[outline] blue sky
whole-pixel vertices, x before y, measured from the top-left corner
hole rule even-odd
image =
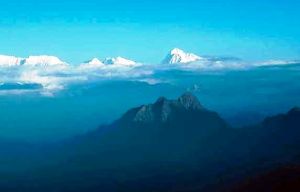
[[[143,62],[159,62],[171,48],[178,47],[202,55],[235,56],[250,60],[285,59],[300,59],[300,28],[299,23],[300,13],[298,9],[300,5],[300,1],[258,0],[247,1],[233,0],[179,0],[166,1],[160,0],[145,1],[131,0],[72,0],[50,0],[39,1],[33,0],[0,0],[0,54],[24,56],[42,54],[55,55],[70,63],[78,63],[93,57],[119,56],[119,55]]]

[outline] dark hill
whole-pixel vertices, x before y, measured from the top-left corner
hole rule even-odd
[[[0,191],[50,191],[70,192],[85,191],[93,192],[104,191],[219,191],[230,188],[237,183],[242,182],[244,178],[257,175],[273,169],[283,164],[299,163],[300,147],[299,137],[300,133],[300,112],[297,107],[287,113],[265,119],[262,123],[256,126],[240,129],[231,128],[218,114],[203,107],[196,97],[189,92],[174,100],[170,100],[162,97],[152,104],[144,105],[127,111],[121,118],[109,125],[102,126],[96,130],[85,135],[79,136],[41,152],[37,158],[39,163],[32,161],[35,165],[30,168],[27,163],[26,171],[19,173],[12,173],[0,171],[0,176],[7,179],[0,182]],[[31,162],[29,157],[25,155],[19,158],[25,162]]]

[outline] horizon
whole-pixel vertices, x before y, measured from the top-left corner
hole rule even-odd
[[[157,62],[151,62],[147,61],[141,62],[132,58],[128,58],[123,56],[124,55],[117,55],[113,56],[99,57],[95,56],[76,63],[69,62],[64,59],[59,57],[55,55],[50,55],[44,54],[34,55],[32,54],[25,56],[22,57],[18,55],[11,55],[1,54],[0,52],[0,56],[9,57],[15,57],[18,59],[22,60],[27,59],[31,57],[48,57],[48,58],[52,57],[59,60],[64,63],[69,64],[74,66],[87,63],[95,59],[100,60],[98,61],[103,62],[108,59],[114,59],[119,58],[128,60],[132,61],[136,63],[154,65],[159,64],[163,64],[164,60],[169,56],[173,54],[172,52],[175,50],[179,50],[180,51],[184,53],[182,54],[192,54],[198,57],[203,58],[212,58],[219,59],[220,61],[228,59],[229,60],[240,60],[241,64],[244,61],[251,65],[250,63],[260,65],[258,64],[273,65],[274,62],[278,64],[293,63],[300,63],[300,59],[281,59],[269,58],[267,61],[266,59],[262,60],[246,60],[243,58],[226,55],[201,55],[197,53],[193,53],[182,49],[178,47],[175,47],[171,49],[161,58],[156,58]],[[4,64],[6,63],[1,62]],[[55,63],[58,64],[60,63]]]
[[[297,26],[297,19],[300,15],[296,8],[300,3],[272,2],[268,0],[261,1],[257,0],[241,4],[238,0],[222,1],[195,1],[191,0],[186,2],[176,1],[164,1],[140,2],[135,0],[113,1],[105,1],[97,2],[89,0],[85,1],[78,0],[60,2],[56,0],[39,2],[29,0],[20,2],[14,0],[10,1],[1,1],[0,28],[1,54],[25,57],[29,55],[55,55],[70,63],[78,63],[94,57],[100,58],[121,56],[145,63],[158,63],[171,48],[178,47],[198,55],[223,56],[230,56],[252,61],[257,60],[299,60],[300,45],[299,30]],[[30,11],[33,6],[35,11]]]

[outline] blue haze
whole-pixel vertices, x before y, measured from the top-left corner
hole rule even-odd
[[[96,129],[99,125],[108,123],[120,117],[120,115],[130,108],[144,104],[153,102],[160,96],[165,96],[170,98],[174,98],[186,91],[191,91],[198,96],[202,104],[209,109],[219,112],[220,114],[235,126],[240,126],[259,122],[266,116],[285,112],[296,105],[300,107],[299,93],[300,95],[300,85],[296,80],[300,78],[300,65],[289,65],[291,66],[273,67],[264,67],[255,69],[240,71],[204,72],[167,71],[156,73],[153,78],[163,81],[155,85],[129,80],[106,80],[94,82],[87,82],[71,85],[64,90],[60,92],[54,97],[44,97],[34,93],[30,94],[13,95],[2,95],[0,102],[1,111],[0,118],[1,125],[0,136],[6,138],[23,139],[33,141],[53,141],[80,134]]]
[[[185,1],[175,0],[160,1],[156,0],[149,1],[127,0],[66,0],[62,1],[54,0],[37,1],[33,0],[1,0],[0,5],[0,54],[16,55],[24,57],[31,55],[43,54],[56,55],[70,63],[76,64],[94,57],[103,57],[119,55],[148,63],[157,63],[170,48],[179,47],[201,55],[224,55],[235,56],[250,60],[285,59],[299,59],[300,45],[300,31],[298,19],[300,15],[298,10],[299,2],[290,0],[285,1],[263,0],[242,1],[236,0],[189,0]]]

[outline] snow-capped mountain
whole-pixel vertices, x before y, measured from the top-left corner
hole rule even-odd
[[[58,57],[45,55],[42,55],[38,56],[29,56],[29,57],[24,59],[21,63],[24,65],[29,66],[51,66],[62,65],[66,65],[66,63],[60,60]]]
[[[107,65],[113,65],[128,66],[135,66],[137,63],[135,61],[129,60],[121,57],[118,57],[114,58],[107,58],[103,60],[103,63]]]
[[[193,62],[204,59],[204,58],[201,57],[192,53],[187,53],[181,49],[175,48],[174,49],[170,51],[163,61],[162,63],[167,64],[184,64]]]
[[[7,67],[17,66],[21,64],[21,61],[24,59],[13,56],[1,55],[0,55],[0,66]]]
[[[81,64],[80,67],[82,69],[88,69],[102,67],[104,66],[104,63],[97,58],[93,58],[93,59],[87,61]]]
[[[18,66],[22,65],[26,66],[30,66],[34,67],[39,66],[50,66],[63,65],[67,65],[66,63],[62,61],[58,58],[54,56],[41,55],[39,56],[30,56],[26,58],[23,58],[14,56],[0,55],[0,66],[7,67]]]
[[[86,64],[99,66],[97,65],[104,65],[103,62],[101,62],[98,58],[94,58],[86,62],[84,63]]]

